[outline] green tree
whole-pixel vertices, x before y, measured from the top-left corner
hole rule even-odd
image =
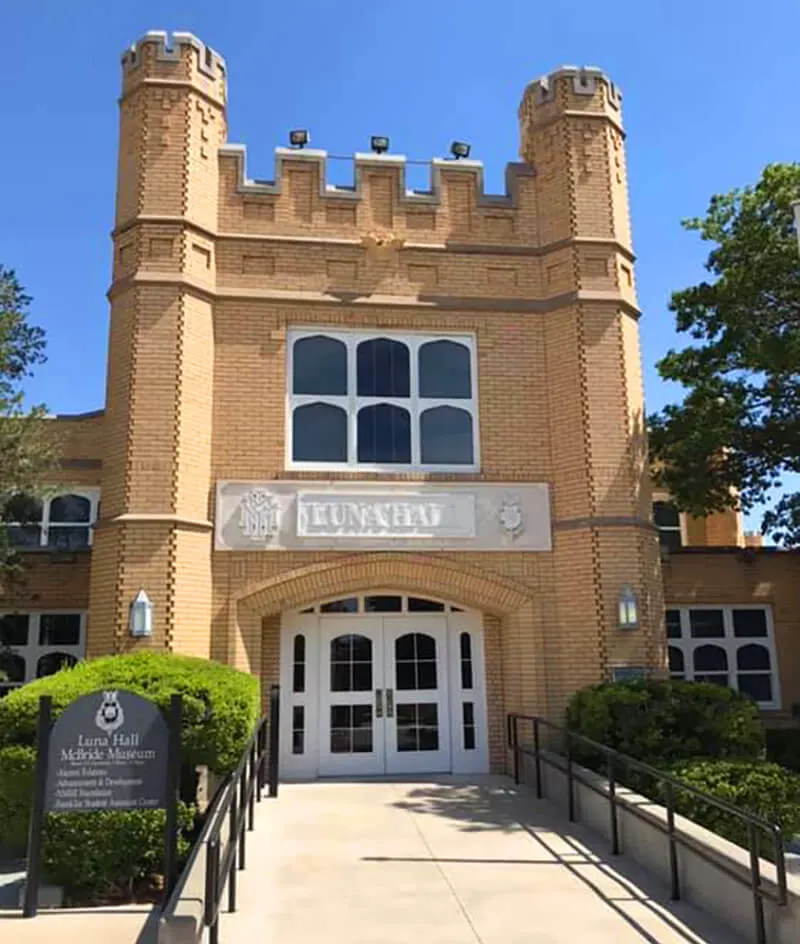
[[[25,409],[22,385],[35,366],[45,361],[45,339],[43,329],[29,323],[30,299],[24,292],[13,271],[0,267],[0,521],[24,521],[32,515],[35,504],[32,499],[44,492],[43,480],[54,467],[56,459],[56,440],[47,421],[44,405]],[[0,584],[6,583],[20,569],[20,559],[10,541],[6,527],[0,527]]]
[[[698,232],[701,239],[714,244],[705,266],[712,279],[673,293],[669,309],[675,313],[677,329],[693,341],[681,351],[670,350],[657,366],[661,378],[682,384],[687,390],[684,400],[649,418],[651,451],[657,462],[656,475],[682,510],[698,515],[734,507],[747,511],[762,503],[770,505],[761,527],[780,544],[800,544],[800,492],[790,492],[770,502],[771,496],[786,474],[800,472],[800,257],[791,204],[800,197],[800,164],[767,165],[756,185],[712,197],[704,217],[682,221],[685,229]]]

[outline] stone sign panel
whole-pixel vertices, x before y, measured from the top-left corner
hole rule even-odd
[[[537,483],[449,483],[308,482],[292,481],[246,482],[225,481],[218,483],[215,522],[215,549],[220,550],[393,550],[452,549],[482,551],[551,551],[551,529],[548,485]]]
[[[168,727],[158,707],[148,700],[129,691],[115,690],[91,693],[72,702],[55,721],[50,737],[48,768],[45,792],[45,810],[52,812],[147,809],[167,808],[167,790]]]

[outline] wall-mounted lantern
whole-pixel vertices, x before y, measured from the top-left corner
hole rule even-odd
[[[621,591],[618,602],[618,625],[620,630],[633,630],[637,629],[639,625],[638,614],[638,604],[637,599],[630,585],[625,585]]]
[[[149,598],[144,590],[140,590],[133,601],[130,606],[129,619],[129,627],[130,635],[135,638],[148,637],[152,635],[152,617],[153,605]]]

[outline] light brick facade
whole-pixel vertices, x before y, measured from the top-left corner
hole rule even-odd
[[[281,613],[324,598],[387,588],[440,598],[484,613],[487,707],[492,765],[503,766],[503,717],[510,710],[558,717],[570,692],[607,676],[616,664],[664,672],[666,651],[658,538],[651,518],[636,307],[619,92],[598,70],[563,69],[526,87],[519,110],[521,162],[509,165],[506,196],[486,197],[477,161],[434,161],[430,194],[408,194],[401,159],[357,156],[353,191],[327,189],[323,152],[278,150],[273,184],[254,183],[245,177],[243,149],[226,144],[226,74],[222,58],[187,34],[175,34],[170,49],[159,34],[148,34],[123,57],[119,155],[106,407],[101,414],[66,421],[64,480],[101,487],[101,507],[89,563],[40,565],[29,576],[41,595],[89,607],[88,656],[122,652],[138,644],[218,659],[259,675],[265,687],[277,681]],[[287,330],[314,326],[391,332],[470,333],[476,338],[480,471],[460,474],[290,471],[286,468]],[[220,481],[320,480],[459,481],[548,484],[553,546],[550,552],[396,551],[214,551],[215,484]],[[129,603],[143,587],[154,604],[153,636],[137,643],[128,634]],[[625,584],[638,596],[640,629],[620,631],[616,603]],[[55,576],[56,567],[70,568],[67,581]]]

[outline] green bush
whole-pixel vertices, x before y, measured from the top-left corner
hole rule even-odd
[[[163,861],[165,812],[161,810],[140,811],[101,811],[89,813],[67,813],[49,814],[46,821],[43,854],[43,867],[49,881],[63,887],[68,898],[85,898],[98,895],[130,895],[136,882],[160,872]],[[184,835],[193,825],[194,814],[191,807],[181,803],[179,807],[179,823],[178,856],[181,860],[187,853],[189,844]]]
[[[572,695],[567,708],[567,728],[658,768],[666,768],[679,761],[704,757],[756,760],[763,759],[765,750],[764,733],[756,704],[745,695],[711,683],[698,683],[675,680],[636,680],[611,683],[602,683],[582,690]],[[597,753],[575,747],[575,758],[597,768]]]
[[[28,815],[33,789],[33,769],[35,754],[33,748],[16,745],[0,748],[0,843],[10,855],[23,854],[27,841]]]
[[[54,719],[78,696],[96,691],[117,688],[126,689],[150,699],[166,713],[172,693],[183,695],[182,760],[185,766],[206,765],[217,774],[224,775],[234,769],[257,720],[260,704],[258,681],[254,677],[218,663],[202,659],[141,650],[134,653],[87,661],[16,689],[0,701],[0,747],[12,744],[34,746],[39,697],[46,694],[52,696]]]
[[[21,687],[0,700],[0,838],[20,850],[26,843],[33,773],[35,733],[39,697],[46,694],[52,696],[54,719],[79,696],[102,690],[125,689],[148,698],[166,712],[172,694],[183,695],[182,762],[184,774],[200,764],[223,776],[235,768],[259,714],[259,690],[256,678],[226,666],[205,660],[142,650],[128,655],[108,657],[82,663]],[[63,813],[47,815],[43,856],[48,879],[64,886],[71,896],[130,889],[133,883],[158,869],[162,856],[164,811],[107,811],[90,813]],[[190,805],[181,804],[182,829],[192,828],[194,811]],[[178,848],[185,851],[187,843],[182,835]]]
[[[687,784],[779,825],[786,839],[800,832],[800,777],[776,764],[760,761],[753,762],[739,761],[692,760],[674,764],[673,774]],[[676,790],[676,810],[695,822],[740,845],[748,847],[748,832],[745,822],[684,791]],[[773,858],[769,838],[759,829],[761,855]]]
[[[795,772],[800,773],[800,728],[771,728],[766,730],[766,739],[767,759]]]

